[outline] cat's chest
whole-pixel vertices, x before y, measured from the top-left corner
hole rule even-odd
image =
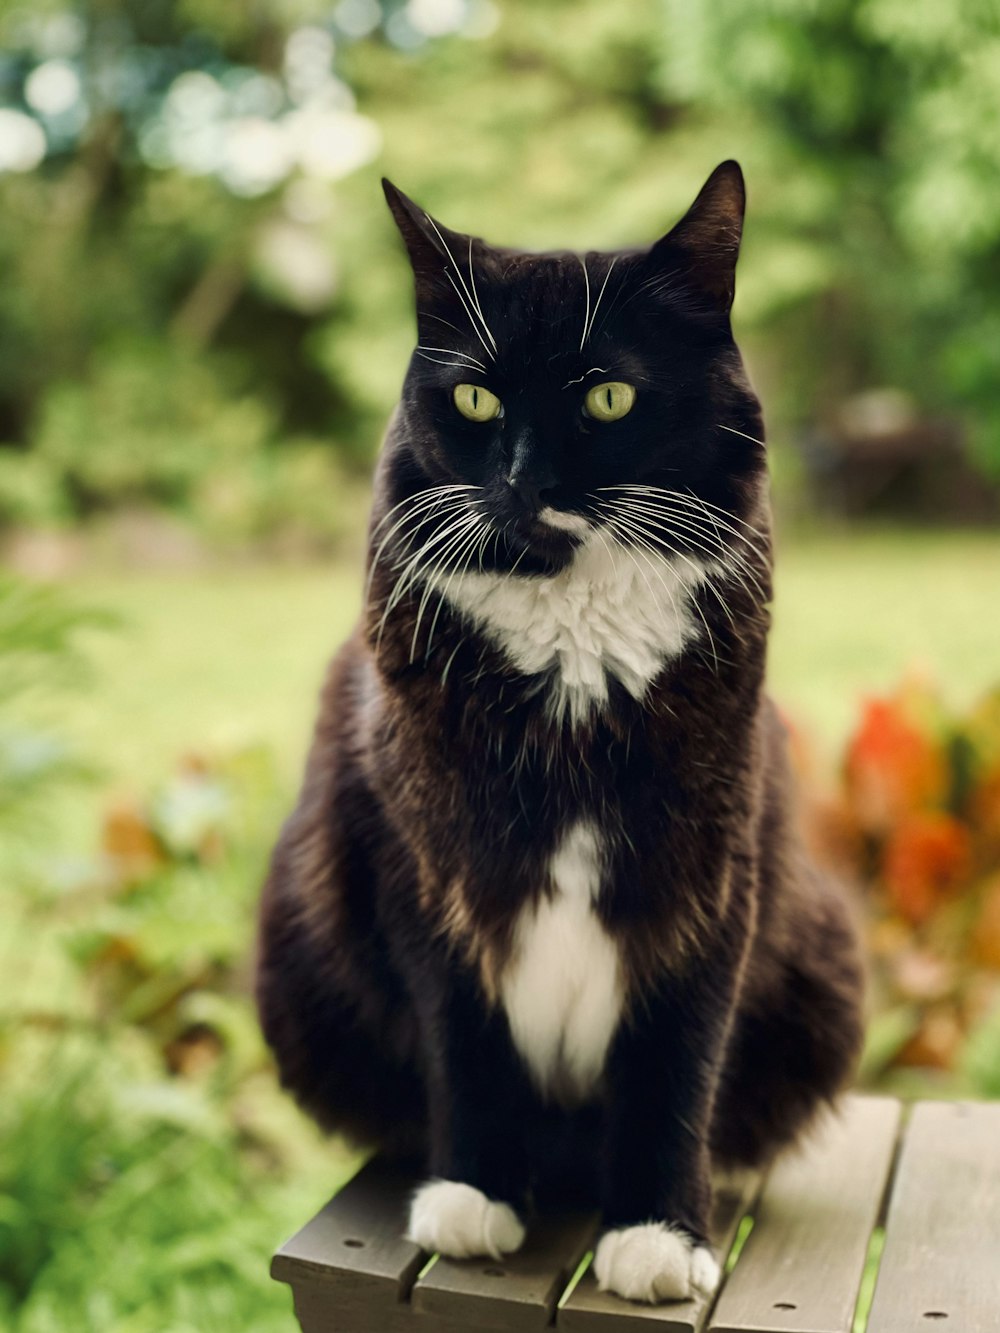
[[[544,1092],[573,1100],[586,1096],[601,1074],[623,1007],[622,971],[617,946],[602,924],[595,908],[605,868],[602,841],[595,824],[581,820],[569,826],[547,865],[547,892],[522,909],[515,928],[512,949],[499,981],[500,999],[508,1017],[512,1038],[538,1087]]]
[[[550,706],[555,714],[578,722],[594,708],[607,703],[609,679],[616,678],[634,698],[642,700],[655,677],[697,637],[705,625],[694,602],[695,591],[707,579],[710,567],[692,557],[667,558],[617,546],[609,536],[594,532],[562,571],[550,577],[523,577],[498,573],[468,573],[441,581],[444,598],[473,621],[482,632],[503,651],[514,668],[528,675],[551,674]]]

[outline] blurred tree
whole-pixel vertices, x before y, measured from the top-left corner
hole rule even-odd
[[[754,0],[738,5],[701,6],[694,0],[662,0],[668,38],[664,46],[664,86],[710,121],[750,113],[763,139],[767,188],[755,192],[756,225],[768,233],[768,249],[801,257],[798,290],[778,291],[770,326],[786,371],[798,381],[798,412],[829,410],[843,393],[886,384],[907,390],[923,410],[943,410],[965,417],[979,458],[995,473],[1000,471],[1000,301],[1000,176],[996,164],[1000,134],[1000,9],[980,0],[841,0],[803,5],[792,0]]]
[[[515,244],[596,246],[648,241],[667,228],[717,159],[736,154],[749,170],[752,206],[736,316],[774,424],[828,414],[846,394],[889,383],[910,393],[921,410],[964,413],[982,458],[1000,468],[995,394],[1000,271],[1000,181],[992,163],[1000,109],[1000,37],[994,10],[973,0],[900,4],[900,0],[842,0],[820,6],[758,0],[707,9],[688,0],[640,0],[623,13],[596,0],[335,0],[264,0],[249,8],[214,0],[0,3],[0,445],[0,520],[71,520],[108,505],[149,501],[182,507],[230,535],[258,536],[303,512],[305,526],[335,533],[343,467],[367,460],[397,389],[411,337],[409,279],[376,185],[383,170],[451,224]]]

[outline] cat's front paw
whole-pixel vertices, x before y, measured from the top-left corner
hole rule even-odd
[[[436,1180],[423,1185],[414,1196],[411,1204],[407,1236],[424,1249],[455,1258],[487,1256],[497,1259],[519,1248],[526,1232],[515,1211],[507,1204],[491,1200],[475,1187],[454,1181]]]
[[[689,1298],[697,1294],[709,1294],[718,1284],[720,1273],[717,1262],[706,1247],[697,1245],[688,1234],[659,1221],[608,1231],[600,1241],[595,1252],[594,1267],[599,1287],[631,1300],[652,1303]]]

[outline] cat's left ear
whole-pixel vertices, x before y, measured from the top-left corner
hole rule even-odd
[[[469,243],[468,237],[447,228],[433,219],[428,213],[384,177],[382,183],[386,199],[406,246],[415,276],[418,299],[446,287],[446,265],[450,262],[454,264],[457,256],[463,255]]]
[[[722,312],[728,314],[734,298],[735,272],[741,239],[746,196],[742,170],[736,161],[728,160],[716,167],[686,214],[669,233],[653,246],[647,261],[665,273],[676,273],[681,282]]]

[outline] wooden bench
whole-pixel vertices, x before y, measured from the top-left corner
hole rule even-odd
[[[874,1333],[995,1333],[1000,1330],[1000,1105],[926,1102],[907,1111],[892,1099],[855,1097],[801,1151],[780,1161],[767,1177],[718,1197],[713,1237],[720,1256],[728,1256],[719,1290],[709,1299],[652,1307],[632,1304],[599,1291],[589,1269],[597,1219],[582,1215],[543,1218],[531,1229],[523,1251],[504,1260],[454,1261],[426,1254],[402,1237],[409,1193],[417,1181],[402,1178],[377,1160],[368,1164],[272,1261],[272,1277],[291,1285],[302,1333],[457,1333],[461,1330],[538,1330],[553,1327],[566,1333],[849,1333],[853,1328]]]

